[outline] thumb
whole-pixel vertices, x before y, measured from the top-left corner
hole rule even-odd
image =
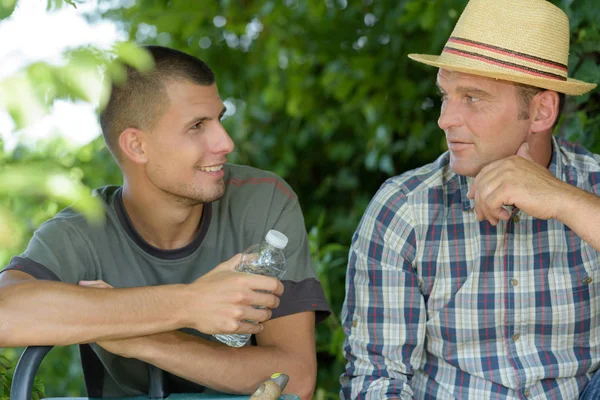
[[[236,267],[241,263],[242,255],[241,253],[238,253],[228,260],[225,261],[220,264],[219,267],[225,270],[231,271],[235,271]]]
[[[529,147],[528,143],[524,142],[519,148],[516,154],[517,155],[530,161],[533,161],[533,159],[529,151]]]
[[[474,199],[477,188],[476,180],[475,179],[469,188],[467,195],[467,198],[472,200],[473,199]]]

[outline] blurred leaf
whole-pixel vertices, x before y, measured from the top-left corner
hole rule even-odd
[[[59,9],[67,5],[77,8],[77,3],[73,0],[47,0],[47,5],[46,7],[47,11],[54,11]]]
[[[91,196],[89,189],[55,166],[44,163],[40,164],[11,165],[0,171],[0,196],[43,196],[66,204],[73,203],[73,207],[84,215],[91,221],[97,223],[103,221],[104,213],[103,208],[99,200]]]
[[[13,12],[15,8],[17,1],[18,0],[0,0],[0,20],[4,19],[10,16]]]
[[[148,72],[152,70],[154,66],[154,62],[148,51],[130,42],[121,42],[116,45],[114,51],[118,58],[118,60],[133,67],[141,72]]]

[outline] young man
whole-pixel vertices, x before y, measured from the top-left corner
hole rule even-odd
[[[74,211],[68,208],[43,225],[35,234],[24,254],[13,259],[0,275],[0,347],[91,343],[104,368],[95,382],[103,397],[138,395],[148,391],[147,362],[171,373],[170,391],[200,391],[204,387],[232,393],[250,393],[274,372],[281,371],[291,376],[287,390],[309,400],[315,387],[316,367],[314,325],[330,312],[312,267],[303,217],[296,195],[284,181],[272,173],[225,163],[234,145],[220,121],[225,111],[211,70],[202,61],[173,49],[149,46],[156,68],[147,75],[129,69],[127,82],[113,89],[109,104],[100,117],[105,140],[124,174],[123,187],[103,187],[95,193],[103,200],[106,222],[101,226],[91,225]],[[273,278],[234,272],[243,249],[262,240],[271,228],[288,235],[287,270],[282,283]],[[230,348],[212,338],[215,333],[254,333],[257,346]]]
[[[438,67],[437,83],[443,99],[439,125],[445,134],[449,150],[433,163],[386,181],[372,200],[354,236],[349,259],[346,297],[342,318],[347,337],[344,348],[348,364],[341,378],[343,399],[577,399],[600,364],[600,156],[551,135],[558,116],[562,94],[580,95],[596,86],[568,78],[569,26],[566,14],[545,0],[470,0],[440,56],[410,55],[414,60]]]

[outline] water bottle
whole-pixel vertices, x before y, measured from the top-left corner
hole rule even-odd
[[[286,269],[285,256],[283,250],[286,246],[288,242],[288,238],[281,232],[274,230],[269,230],[264,241],[249,247],[243,253],[241,262],[236,268],[237,271],[274,277],[280,279],[284,274]],[[250,338],[252,334],[215,334],[214,337],[231,347],[242,347]],[[255,306],[259,309],[264,307]],[[248,322],[257,323],[254,321],[246,321]]]

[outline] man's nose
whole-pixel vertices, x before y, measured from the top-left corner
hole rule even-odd
[[[444,131],[452,127],[458,126],[462,124],[463,120],[459,110],[459,105],[455,101],[449,100],[445,100],[441,108],[441,112],[438,121],[438,126]]]
[[[221,154],[228,154],[232,152],[235,146],[233,141],[228,133],[224,127],[219,123],[216,131],[213,136],[213,140],[211,148],[212,148],[213,152]]]

